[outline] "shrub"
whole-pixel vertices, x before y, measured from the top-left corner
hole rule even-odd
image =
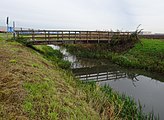
[[[16,39],[16,41],[28,47],[32,47],[33,43],[26,38],[20,37]]]

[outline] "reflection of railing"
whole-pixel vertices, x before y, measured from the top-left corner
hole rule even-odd
[[[95,81],[97,82],[110,80],[114,80],[122,78],[126,78],[127,76],[127,74],[126,73],[115,70],[116,71],[110,71],[103,69],[105,70],[96,70],[96,69],[94,70],[91,68],[84,70],[84,68],[82,69],[78,69],[75,73],[75,69],[74,72],[75,76],[79,78],[80,80],[87,81]]]
[[[121,72],[117,71],[113,72],[108,72],[102,73],[88,74],[76,76],[79,78],[84,81],[96,81],[97,82],[102,81],[113,80],[122,78],[126,78],[126,73]]]

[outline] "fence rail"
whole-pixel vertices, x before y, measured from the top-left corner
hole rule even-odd
[[[103,81],[114,80],[122,78],[126,78],[127,77],[126,73],[118,71],[113,72],[109,72],[108,71],[104,72],[98,72],[90,74],[88,73],[81,75],[83,74],[79,75],[76,75],[76,77],[83,81],[88,81],[86,82],[90,81],[94,81],[98,82]]]
[[[65,43],[103,43],[101,42],[109,43],[113,36],[113,35],[120,36],[124,36],[122,37],[126,39],[130,37],[131,32],[118,32],[100,31],[77,31],[59,30],[15,30],[16,36],[17,38],[22,37],[27,39],[31,41],[35,44],[41,44],[58,43],[60,44]]]
[[[109,43],[111,40],[113,36],[120,37],[123,39],[128,39],[132,33],[133,32],[120,32],[102,31],[80,31],[60,30],[15,30],[15,32],[14,37],[18,38],[21,37],[25,38],[32,42],[34,44],[61,44],[74,43],[72,44],[81,43]],[[150,35],[139,35],[140,38],[144,38],[159,39],[164,39],[164,35],[163,34],[161,35],[152,34]]]

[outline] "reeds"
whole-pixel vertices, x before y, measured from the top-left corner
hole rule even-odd
[[[133,99],[125,95],[121,95],[114,91],[110,87],[106,85],[102,87],[98,86],[97,85],[97,84],[93,82],[87,82],[89,83],[84,82],[86,83],[80,83],[80,86],[84,86],[82,87],[85,92],[87,96],[87,97],[86,101],[91,104],[94,109],[100,114],[102,118],[110,118],[111,120],[115,119],[130,120],[158,120],[159,118],[155,116],[153,112],[147,114],[143,112],[142,107],[140,104],[138,106],[137,104]]]

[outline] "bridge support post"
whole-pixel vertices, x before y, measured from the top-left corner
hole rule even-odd
[[[88,44],[88,35],[89,37],[88,32],[87,30],[86,35],[87,33],[86,38]]]
[[[100,33],[98,31],[98,44],[100,41]]]
[[[69,32],[69,41],[70,39],[70,30]]]
[[[108,31],[108,43],[110,43],[110,33]]]
[[[48,39],[47,39],[49,42],[50,38],[50,32],[48,30]]]
[[[76,36],[77,38],[76,34],[77,34],[75,30],[75,37],[74,44],[76,44]]]
[[[45,42],[47,40],[46,37],[46,31],[44,31],[45,37]]]
[[[34,42],[34,30],[32,30],[32,39]]]

